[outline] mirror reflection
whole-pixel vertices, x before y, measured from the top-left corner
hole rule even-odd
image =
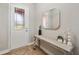
[[[43,14],[42,20],[42,24],[43,28],[47,29],[51,29],[55,30],[59,28],[60,26],[60,21],[59,14],[59,10],[55,8],[53,9],[51,9]]]

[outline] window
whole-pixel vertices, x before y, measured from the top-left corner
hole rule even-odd
[[[16,29],[23,29],[25,26],[25,22],[24,24],[25,20],[24,22],[24,16],[25,12],[24,9],[19,8],[15,8],[15,23],[16,27],[15,25]]]

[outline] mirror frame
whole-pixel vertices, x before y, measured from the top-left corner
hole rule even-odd
[[[61,24],[61,19],[60,21],[61,16],[60,18],[61,15],[60,10],[56,8],[51,8],[53,9],[49,9],[48,11],[43,12],[42,17],[42,27],[43,29],[52,30],[58,30],[60,28]],[[55,28],[45,28],[43,25],[43,17],[45,14],[46,13],[50,12],[50,10],[53,10],[56,9],[58,10],[59,20],[59,25]]]

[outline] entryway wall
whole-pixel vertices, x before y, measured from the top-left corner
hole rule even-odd
[[[8,32],[9,34],[8,29],[9,29],[8,26],[9,22],[8,24],[9,18],[9,4],[5,3],[0,3],[0,52],[9,48],[8,45],[9,44],[8,39]]]
[[[74,51],[75,49],[74,54],[79,54],[79,25],[78,27],[79,23],[79,3],[37,3],[36,7],[37,6],[36,10],[37,8],[36,14],[37,12],[36,17],[36,26],[37,30],[36,33],[37,33],[39,25],[43,22],[40,21],[42,21],[42,17],[41,19],[43,13],[48,10],[54,8],[60,9],[59,10],[61,14],[60,16],[61,18],[60,17],[61,22],[61,26],[58,30],[54,31],[56,30],[48,30],[42,29],[42,35],[46,37],[48,37],[52,39],[57,39],[55,38],[59,35],[62,35],[64,37],[67,33],[68,31],[72,33],[73,37],[72,41],[73,39],[73,43],[75,47]],[[44,48],[47,49],[48,49],[48,47]],[[43,46],[43,49],[45,46],[47,45]]]

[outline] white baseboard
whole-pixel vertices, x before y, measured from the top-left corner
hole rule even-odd
[[[27,46],[31,45],[35,42],[32,42],[27,44],[25,45]]]
[[[32,45],[34,43],[32,42],[30,43],[21,45],[21,46],[16,47],[9,49],[11,50],[19,48],[26,46]]]
[[[8,49],[1,51],[0,50],[0,55],[7,53],[14,49],[19,48],[24,46],[28,46],[33,44],[33,42],[29,43],[19,47]]]
[[[10,49],[5,49],[7,50],[0,51],[0,55],[10,52]]]

